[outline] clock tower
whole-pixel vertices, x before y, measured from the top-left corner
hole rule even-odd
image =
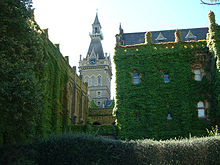
[[[96,105],[102,108],[107,108],[111,103],[111,86],[112,70],[110,56],[106,53],[104,54],[101,41],[103,40],[103,35],[101,31],[101,25],[98,18],[98,14],[96,12],[96,16],[93,24],[92,25],[92,31],[90,34],[91,41],[90,44],[86,57],[82,59],[81,55],[80,54],[79,69],[80,75],[82,76],[84,83],[85,81],[88,85],[88,89],[89,99],[90,101],[94,101]]]

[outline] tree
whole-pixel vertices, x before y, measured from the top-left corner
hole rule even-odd
[[[208,0],[211,2],[205,2],[204,0],[200,0],[201,2],[201,4],[210,5],[220,5],[219,0]]]
[[[37,117],[41,110],[42,104],[42,91],[41,82],[38,70],[41,70],[43,65],[43,59],[42,47],[39,42],[40,38],[38,33],[34,30],[35,26],[32,18],[31,0],[1,0],[0,3],[0,50],[0,106],[0,143],[14,143],[26,140],[27,139],[34,135],[35,125],[38,119]]]

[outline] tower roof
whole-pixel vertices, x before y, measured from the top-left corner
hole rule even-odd
[[[98,17],[98,13],[96,13],[96,15],[93,25],[97,24],[101,25],[100,24]]]
[[[98,57],[98,59],[102,59],[106,58],[104,56],[104,54],[100,38],[92,38],[90,44],[87,54],[87,58],[86,56],[87,59],[89,55],[90,56],[93,50],[94,50],[95,55],[99,56]]]

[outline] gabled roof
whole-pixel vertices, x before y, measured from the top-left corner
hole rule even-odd
[[[87,54],[86,59],[92,52],[93,50],[95,53],[95,55],[98,55],[98,59],[102,59],[106,58],[104,56],[104,54],[100,38],[92,38],[90,44]]]
[[[145,42],[145,33],[147,32],[140,32],[136,33],[123,33],[122,40],[124,41],[124,45],[131,45],[143,43]],[[182,35],[183,41],[187,41],[189,38],[185,38],[190,30],[191,33],[195,36],[196,36],[196,40],[204,40],[206,39],[206,35],[208,32],[208,27],[203,27],[205,28],[198,28],[182,29],[178,30],[180,31]],[[176,30],[163,30],[161,31],[151,31],[152,35],[152,41],[153,43],[157,43],[161,42],[161,40],[156,40],[159,34],[162,33],[164,37],[167,39],[162,41],[164,42],[175,42],[175,36],[174,34]]]

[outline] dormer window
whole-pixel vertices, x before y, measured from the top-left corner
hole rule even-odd
[[[186,40],[196,40],[197,37],[194,35],[193,34],[190,30],[189,30],[186,36],[185,35]]]
[[[155,40],[159,42],[163,42],[164,41],[168,39],[166,38],[165,38],[161,32],[160,32],[158,36]]]
[[[135,84],[135,85],[140,83],[140,76],[135,70],[132,74],[133,80],[133,84]]]
[[[164,82],[166,83],[170,82],[169,74],[164,72],[163,73]]]

